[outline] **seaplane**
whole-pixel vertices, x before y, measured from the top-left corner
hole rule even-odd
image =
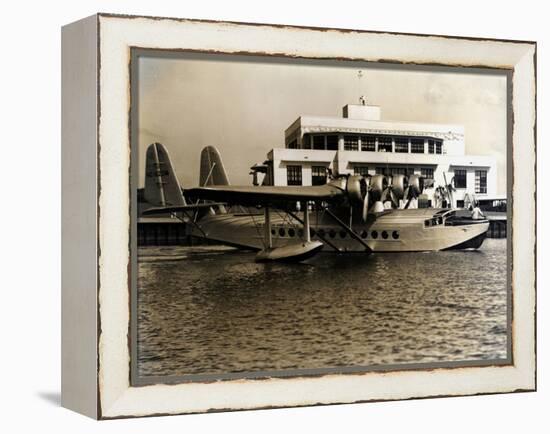
[[[312,258],[322,250],[326,252],[371,254],[381,252],[414,252],[456,249],[477,249],[481,246],[489,228],[489,221],[482,216],[445,208],[412,208],[411,204],[423,191],[429,181],[417,175],[375,175],[367,176],[344,174],[328,175],[326,184],[314,186],[230,185],[219,151],[215,147],[207,146],[201,152],[199,186],[182,189],[175,174],[167,149],[161,143],[152,143],[146,151],[144,199],[151,205],[143,211],[143,215],[151,215],[169,213],[189,225],[193,236],[233,246],[257,251],[256,262],[276,261],[299,262]]]

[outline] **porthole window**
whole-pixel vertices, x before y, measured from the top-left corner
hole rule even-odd
[[[320,237],[324,237],[325,235],[325,231],[324,229],[320,229],[319,228],[318,233]]]
[[[295,229],[291,228],[290,229],[289,227],[288,232],[289,237],[294,237],[295,235]]]
[[[392,238],[395,239],[399,239],[399,232],[397,231],[393,231],[392,234]]]
[[[280,237],[284,237],[285,235],[285,229],[283,228],[279,228],[279,231],[278,232]]]
[[[368,234],[369,233],[365,230],[364,229],[361,233],[361,238],[367,238]]]
[[[336,234],[335,230],[331,229],[329,232],[330,239],[331,238],[335,238]]]
[[[339,234],[341,238],[345,238],[347,234],[347,232],[343,230],[340,230]]]
[[[274,235],[276,235],[276,230],[272,228],[271,230],[271,234]]]
[[[388,237],[388,232],[384,230],[381,234],[383,239],[387,239]]]
[[[371,232],[371,235],[373,239],[377,239],[378,235],[378,232],[375,230]]]
[[[298,235],[299,237],[303,237],[304,231],[303,233],[303,229],[299,228],[301,229],[298,229]]]
[[[312,228],[310,228],[310,236],[312,237],[316,235],[316,231]]]

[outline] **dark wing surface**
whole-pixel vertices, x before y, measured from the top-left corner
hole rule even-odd
[[[192,198],[198,199],[219,201],[231,204],[246,205],[252,206],[259,205],[270,205],[287,201],[289,202],[306,201],[325,201],[329,202],[342,197],[345,193],[342,189],[330,184],[326,184],[319,186],[234,186],[228,185],[192,188],[185,190],[185,195]]]
[[[191,211],[225,205],[225,203],[210,203],[203,203],[186,205],[176,206],[152,207],[148,208],[141,212],[142,215],[154,215],[168,213],[180,212]]]

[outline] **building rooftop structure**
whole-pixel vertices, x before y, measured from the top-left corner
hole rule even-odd
[[[272,169],[270,182],[276,185],[314,185],[326,182],[327,173],[372,175],[382,173],[388,175],[399,173],[406,174],[415,174],[434,179],[434,186],[446,185],[452,181],[456,190],[453,207],[463,205],[465,195],[492,196],[496,195],[496,159],[492,156],[471,155],[465,154],[465,131],[462,125],[382,120],[380,107],[366,104],[349,104],[343,107],[342,117],[301,115],[285,131],[285,148],[273,148],[267,156]],[[437,188],[427,190],[424,199],[433,206],[446,204],[438,202]]]

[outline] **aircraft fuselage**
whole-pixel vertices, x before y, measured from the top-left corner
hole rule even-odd
[[[351,226],[353,230],[370,248],[373,252],[398,252],[433,251],[457,248],[480,248],[489,226],[488,220],[477,220],[455,217],[453,211],[442,209],[398,209],[385,212],[366,222],[353,222]],[[193,228],[193,235],[231,245],[258,250],[264,248],[265,239],[263,213],[250,213],[209,214],[198,221],[204,235],[197,228]],[[365,252],[365,247],[351,236],[326,213],[318,212],[310,212],[312,240],[326,241],[323,252]],[[282,247],[304,239],[303,226],[286,213],[273,211],[270,219],[273,247]]]

